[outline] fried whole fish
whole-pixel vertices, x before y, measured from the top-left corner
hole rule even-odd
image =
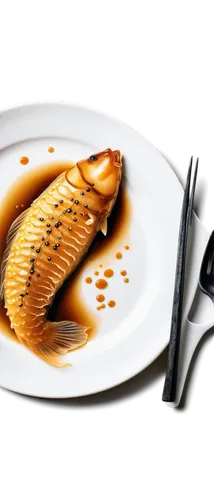
[[[77,162],[75,166],[64,172],[32,203],[31,207],[24,212],[13,222],[7,237],[7,245],[3,259],[1,277],[1,293],[5,300],[5,305],[11,324],[20,342],[45,361],[57,367],[66,366],[61,359],[61,355],[86,343],[87,339],[87,327],[69,321],[51,322],[47,321],[47,314],[57,292],[63,283],[79,264],[99,230],[107,235],[107,221],[117,197],[122,174],[122,166],[120,150],[113,151],[108,149],[103,152],[91,156],[87,159]]]

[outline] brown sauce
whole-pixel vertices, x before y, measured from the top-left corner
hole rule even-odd
[[[130,249],[129,245],[125,245],[124,248],[125,250],[129,250]]]
[[[112,308],[116,306],[116,302],[114,300],[110,300],[108,303],[108,305],[111,309]]]
[[[51,153],[55,152],[55,151],[54,147],[50,146],[48,149],[48,152]]]
[[[86,276],[85,281],[87,284],[91,284],[92,282],[92,278],[91,277],[87,277]]]
[[[20,163],[23,165],[27,165],[29,162],[29,158],[24,156],[20,158]]]
[[[127,271],[125,270],[123,270],[120,272],[121,276],[126,276],[127,275]]]
[[[121,252],[117,252],[115,255],[116,259],[120,260],[121,258],[122,260],[122,253]]]
[[[104,272],[104,276],[107,278],[109,278],[113,276],[114,275],[114,271],[111,269],[106,269]]]
[[[124,281],[125,283],[129,283],[129,279],[127,278],[125,278]]]
[[[101,304],[101,305],[97,307],[98,312],[99,311],[106,308],[106,305],[105,304]]]
[[[108,221],[108,233],[107,237],[103,236],[101,232],[98,233],[86,257],[69,279],[65,282],[57,293],[53,304],[48,314],[48,318],[52,321],[70,320],[86,326],[90,326],[89,335],[90,340],[99,329],[99,321],[96,315],[85,303],[82,296],[81,285],[87,275],[86,267],[94,261],[94,266],[104,267],[98,263],[104,261],[115,252],[119,245],[124,244],[124,239],[126,239],[131,219],[131,208],[128,195],[124,186],[121,186],[117,200],[111,216]],[[0,262],[2,261],[3,253],[5,249],[7,233],[12,223],[50,184],[59,174],[75,165],[71,162],[54,162],[31,170],[26,172],[16,179],[8,190],[4,198],[1,203],[0,220]],[[2,332],[12,339],[17,340],[15,333],[11,330],[9,318],[6,315],[6,311],[3,306],[4,302],[0,300],[0,327]],[[104,309],[106,306],[101,304],[100,308]]]
[[[98,279],[95,284],[96,287],[101,290],[106,288],[108,285],[107,281],[103,279]]]
[[[106,297],[102,294],[100,294],[96,296],[96,300],[99,302],[104,302],[105,298]]]
[[[99,276],[99,271],[94,271],[94,275],[97,276]]]

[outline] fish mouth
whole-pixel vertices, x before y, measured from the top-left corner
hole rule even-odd
[[[122,156],[120,150],[116,150],[112,152],[113,161],[115,166],[119,168],[122,166]]]

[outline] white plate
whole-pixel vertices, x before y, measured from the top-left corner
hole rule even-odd
[[[87,108],[73,105],[53,103],[42,103],[23,106],[7,110],[0,114],[0,196],[1,200],[13,180],[24,170],[19,161],[20,156],[30,156],[31,162],[29,168],[50,161],[50,155],[47,151],[48,145],[53,144],[56,152],[54,159],[69,160],[76,160],[107,148],[120,149],[125,161],[128,190],[132,201],[133,210],[130,236],[131,246],[130,252],[125,252],[122,267],[127,268],[130,279],[129,285],[123,286],[119,273],[121,263],[114,261],[112,265],[118,272],[108,290],[108,299],[113,298],[113,294],[117,294],[117,307],[105,310],[99,333],[85,347],[66,356],[72,362],[72,367],[61,369],[53,368],[35,356],[27,349],[0,334],[0,385],[11,390],[40,397],[50,397],[59,398],[80,396],[102,391],[119,384],[141,371],[159,355],[168,343],[173,292],[178,232],[183,190],[177,178],[165,160],[155,148],[137,132],[125,124],[109,116]],[[94,295],[83,287],[84,298],[90,305],[94,305]],[[199,222],[195,217],[195,225],[203,231]],[[196,281],[194,275],[191,282],[193,291]],[[189,294],[189,303],[192,297],[190,289]]]

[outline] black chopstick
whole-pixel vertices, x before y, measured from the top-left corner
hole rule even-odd
[[[181,328],[182,322],[182,311],[183,305],[184,285],[186,261],[187,245],[189,229],[189,225],[191,224],[195,190],[196,184],[199,158],[197,159],[193,182],[191,196],[190,195],[190,189],[192,169],[193,157],[191,157],[190,165],[188,171],[186,185],[184,193],[179,234],[175,282],[172,314],[170,338],[169,344],[167,365],[162,400],[166,402],[174,402],[176,397],[177,378],[179,354]]]

